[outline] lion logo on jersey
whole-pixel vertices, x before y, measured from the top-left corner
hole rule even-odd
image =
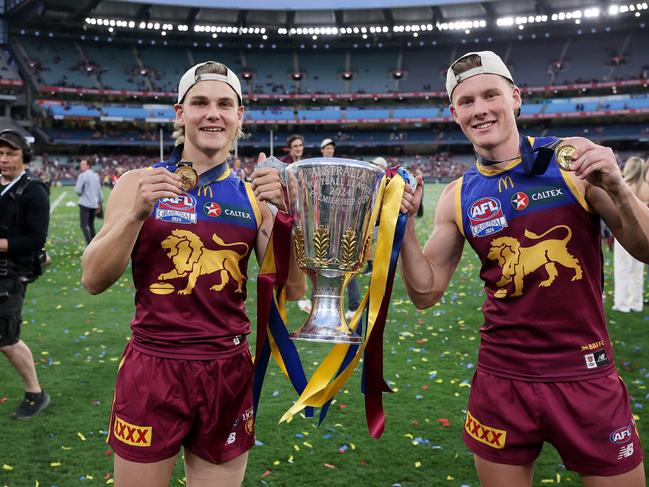
[[[566,229],[568,235],[563,239],[547,239],[528,247],[523,247],[517,239],[512,237],[500,237],[491,241],[491,247],[486,257],[497,262],[502,267],[502,278],[496,283],[499,288],[494,295],[497,299],[507,297],[507,290],[503,287],[514,281],[514,292],[509,296],[514,297],[522,295],[524,285],[523,278],[543,266],[549,277],[538,284],[542,287],[549,287],[554,281],[558,275],[556,263],[560,264],[564,267],[575,270],[571,281],[582,280],[582,269],[577,259],[567,251],[567,244],[572,236],[571,229],[565,225],[556,225],[539,236],[529,230],[525,230],[525,237],[534,240],[541,239],[550,233],[560,228]]]
[[[245,279],[239,267],[239,261],[248,254],[248,245],[242,242],[226,243],[215,234],[212,235],[212,240],[220,247],[227,247],[240,246],[245,248],[244,253],[240,254],[233,250],[227,249],[214,250],[206,248],[200,237],[190,231],[176,229],[162,241],[161,246],[167,251],[167,255],[172,261],[174,267],[171,271],[158,275],[158,280],[163,281],[187,277],[187,284],[185,288],[178,291],[178,294],[186,295],[191,293],[199,277],[219,273],[221,283],[211,286],[209,290],[220,291],[225,287],[232,277],[238,284],[236,292],[243,293],[242,287]]]

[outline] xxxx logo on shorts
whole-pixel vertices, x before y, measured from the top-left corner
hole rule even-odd
[[[478,420],[473,417],[468,410],[465,425],[465,431],[472,437],[478,441],[497,449],[502,449],[505,445],[507,432],[481,424]]]
[[[113,432],[116,438],[129,445],[139,447],[147,447],[151,446],[152,434],[152,426],[137,426],[129,423],[116,416],[113,427]]]

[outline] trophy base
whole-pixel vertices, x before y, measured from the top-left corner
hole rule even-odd
[[[317,342],[341,344],[358,344],[362,343],[362,337],[353,332],[346,334],[336,329],[326,328],[318,328],[314,327],[310,329],[303,329],[290,333],[290,339],[295,340]]]
[[[352,330],[344,317],[342,296],[344,275],[336,271],[333,276],[319,275],[318,281],[314,281],[314,291],[312,297],[312,308],[306,323],[300,328],[289,335],[292,340],[297,340],[341,344],[362,344],[363,338]]]

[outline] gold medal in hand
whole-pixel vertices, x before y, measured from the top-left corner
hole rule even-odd
[[[192,190],[198,183],[199,177],[197,173],[192,166],[192,162],[186,161],[179,161],[175,173],[179,175],[181,179],[181,184],[183,191],[188,192]]]
[[[576,151],[576,147],[568,144],[558,146],[556,153],[556,160],[559,165],[562,169],[567,171],[571,170],[571,165],[573,161],[572,156]]]

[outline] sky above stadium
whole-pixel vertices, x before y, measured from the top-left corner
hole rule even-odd
[[[180,5],[188,7],[236,9],[283,10],[328,10],[351,9],[394,8],[420,6],[443,5],[466,3],[467,0],[320,0],[316,3],[303,0],[275,0],[271,3],[267,0],[220,0],[217,4],[212,0],[146,0],[150,4],[173,5]],[[118,0],[133,4],[131,0]]]

